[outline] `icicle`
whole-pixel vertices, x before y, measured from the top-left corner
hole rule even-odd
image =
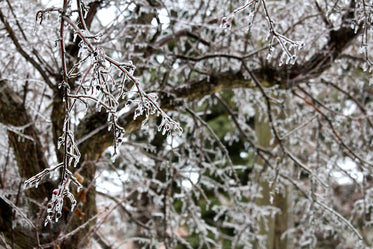
[[[73,41],[72,41],[74,44],[78,35],[77,32],[74,32],[73,37]]]
[[[80,159],[80,154],[78,157],[77,155],[74,161],[73,167],[76,168]]]

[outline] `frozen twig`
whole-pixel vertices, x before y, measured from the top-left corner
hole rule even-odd
[[[24,189],[27,189],[33,187],[37,188],[41,181],[48,175],[52,172],[57,170],[58,169],[63,166],[63,163],[56,164],[58,165],[48,168],[45,169],[41,172],[30,178],[24,182]]]
[[[222,143],[219,138],[209,125],[196,114],[195,112],[188,108],[185,109],[194,116],[202,125],[206,127],[206,128],[214,138],[220,148],[223,152],[226,157],[228,164],[231,169],[233,175],[236,182],[236,184],[240,184],[240,181],[236,172],[234,168],[233,163],[226,148]]]
[[[361,240],[363,239],[362,235],[359,232],[350,222],[339,213],[324,203],[316,199],[315,198],[314,202],[335,216],[339,219],[352,230],[355,235]]]
[[[274,23],[271,17],[267,8],[265,0],[261,0],[267,22],[269,26],[269,34],[278,42],[283,50],[287,57],[286,64],[294,64],[296,59],[295,49],[300,49],[304,47],[304,43],[301,41],[295,41],[283,35],[276,31]],[[256,13],[255,7],[256,3],[260,0],[251,0],[244,5],[236,9],[231,13],[227,16],[222,18],[221,23],[224,28],[230,29],[232,26],[232,24],[235,14],[249,7],[253,8],[252,9],[249,18],[253,19],[253,15]],[[273,50],[273,40],[270,44],[269,53],[266,59],[269,59]],[[284,59],[281,59],[280,64],[282,65]],[[250,20],[249,25],[252,25],[252,20]],[[292,48],[295,48],[293,53],[291,52]]]
[[[22,210],[17,207],[14,203],[7,198],[1,193],[0,194],[0,199],[1,199],[11,207],[16,213],[17,214],[21,216],[23,220],[25,220],[27,224],[28,224],[35,229],[36,229],[35,225],[33,223]]]
[[[294,64],[296,59],[296,54],[291,52],[287,44],[290,44],[290,47],[294,47],[298,49],[300,49],[304,47],[304,43],[300,41],[294,41],[283,35],[277,32],[274,26],[274,23],[269,14],[266,4],[265,0],[261,0],[265,13],[267,21],[268,22],[270,35],[272,35],[279,43],[282,49],[285,53],[287,56],[286,64],[290,64],[288,63]],[[272,50],[272,48],[271,47],[270,50],[270,54]],[[280,65],[284,62],[280,61]],[[267,57],[268,59],[271,55],[269,54],[269,57]],[[271,44],[272,46],[272,41]]]
[[[11,245],[10,247],[5,240],[4,236],[1,232],[0,237],[0,241],[5,248],[6,249],[11,249]]]
[[[24,134],[23,130],[24,131],[27,128],[33,124],[31,123],[26,125],[18,127],[10,125],[6,125],[7,130],[12,132],[16,134],[20,137],[24,139],[30,140],[30,141],[34,142],[34,138],[28,135]]]
[[[82,186],[68,168],[72,166],[77,167],[81,156],[75,138],[71,120],[74,107],[78,101],[87,106],[89,101],[95,103],[98,110],[104,108],[108,115],[108,130],[113,132],[115,154],[124,140],[125,130],[119,125],[117,112],[121,100],[127,97],[128,92],[125,86],[128,80],[132,81],[136,87],[139,98],[131,101],[137,104],[134,115],[134,119],[145,114],[143,124],[154,114],[161,115],[162,119],[159,129],[166,133],[181,133],[182,129],[179,123],[170,118],[160,107],[157,101],[157,96],[153,93],[145,93],[138,79],[134,76],[135,66],[130,62],[119,62],[106,55],[104,50],[90,41],[99,39],[101,35],[91,35],[85,24],[81,0],[76,0],[78,16],[82,29],[78,27],[79,25],[70,19],[72,11],[70,1],[63,0],[63,8],[50,8],[37,12],[36,19],[42,21],[46,12],[58,12],[60,16],[59,42],[62,73],[62,80],[57,86],[62,89],[65,114],[62,134],[58,139],[57,147],[63,149],[63,161],[55,166],[44,170],[38,174],[25,181],[24,188],[36,187],[48,174],[61,168],[61,179],[57,189],[53,190],[51,198],[47,205],[48,209],[45,224],[53,220],[57,221],[62,213],[62,209],[65,197],[70,199],[72,211],[77,203],[70,189],[70,182],[78,187],[78,191]],[[66,54],[65,31],[68,27],[82,40],[79,44],[80,49],[78,57],[83,57],[68,69],[70,62]],[[78,87],[74,88],[74,80],[80,75],[84,75],[79,80]]]

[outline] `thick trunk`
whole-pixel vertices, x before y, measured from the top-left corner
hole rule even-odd
[[[30,178],[49,166],[45,157],[42,145],[38,136],[38,132],[33,123],[31,117],[26,110],[22,100],[9,86],[7,81],[1,79],[0,84],[0,122],[18,132],[8,131],[8,135],[9,145],[12,149],[17,163],[19,175],[24,179]],[[0,225],[1,229],[4,233],[6,240],[16,248],[29,248],[36,245],[35,232],[31,228],[18,226],[12,227],[15,216],[15,211],[11,205],[0,198]],[[53,184],[47,181],[32,189],[25,191],[25,195],[29,198],[33,200],[28,202],[29,217],[35,217],[40,207],[36,203],[41,203],[46,196],[49,196],[53,188]],[[3,197],[12,200],[17,204],[22,195],[22,186],[18,185],[12,190],[19,190],[17,196],[11,195]],[[19,127],[25,127],[22,129]]]
[[[290,200],[291,200],[291,188],[287,185],[282,192],[277,192],[276,189],[275,183],[270,183],[268,178],[263,177],[268,169],[265,163],[262,159],[258,159],[258,164],[261,165],[261,169],[259,169],[257,181],[260,182],[261,192],[261,198],[257,198],[257,205],[265,207],[269,206],[277,208],[279,211],[273,216],[269,215],[259,221],[260,223],[260,235],[266,235],[266,249],[289,249],[293,248],[287,237],[281,238],[282,234],[288,229],[292,227]],[[273,138],[270,125],[267,116],[257,114],[255,120],[255,129],[257,140],[257,145],[269,149],[274,146],[271,142]],[[279,167],[291,167],[288,165],[281,165],[281,162]],[[261,110],[257,110],[258,113]]]

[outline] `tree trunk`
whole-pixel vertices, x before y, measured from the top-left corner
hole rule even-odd
[[[283,192],[276,191],[276,182],[272,183],[268,182],[268,178],[262,177],[263,174],[266,174],[267,166],[262,158],[260,158],[257,163],[261,165],[261,169],[259,169],[257,181],[260,182],[261,192],[261,198],[257,198],[257,205],[265,207],[269,206],[277,208],[279,211],[273,216],[269,215],[259,221],[260,225],[260,235],[266,235],[266,249],[289,249],[293,248],[290,241],[286,237],[282,238],[281,237],[284,232],[292,226],[290,201],[291,199],[291,190],[288,185]],[[269,149],[274,147],[274,144],[271,145],[271,141],[273,137],[267,115],[258,115],[261,110],[257,109],[257,114],[255,117],[255,130],[257,138],[257,145]],[[279,167],[291,167],[288,165],[282,165]]]

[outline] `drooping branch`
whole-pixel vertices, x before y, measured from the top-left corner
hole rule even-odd
[[[82,8],[80,6],[79,11],[79,18],[82,28],[86,30],[89,30],[91,26],[93,20],[100,8],[104,1],[102,0],[96,0],[98,1],[93,1],[89,4],[88,8],[85,18],[83,19],[84,15],[80,12],[82,12]],[[74,42],[67,46],[66,48],[66,52],[71,58],[75,58],[78,56],[79,48],[80,50],[79,43],[81,42],[81,38],[77,37]],[[71,36],[72,41],[74,36],[73,32],[69,35]],[[78,5],[81,1],[77,1],[79,2]]]

